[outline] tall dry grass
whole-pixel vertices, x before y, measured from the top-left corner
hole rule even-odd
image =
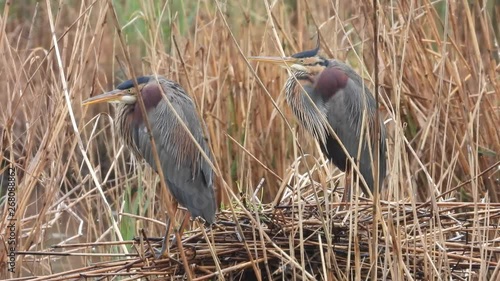
[[[86,256],[34,256],[34,252],[52,251],[50,245],[83,242],[124,241],[138,235],[138,229],[144,228],[150,236],[162,236],[166,209],[165,192],[160,189],[156,176],[142,165],[131,160],[128,151],[122,147],[112,126],[113,108],[109,106],[82,108],[80,101],[109,89],[130,76],[157,73],[179,82],[194,99],[208,129],[217,172],[216,185],[222,210],[260,209],[259,202],[280,202],[286,185],[300,192],[311,192],[311,175],[325,195],[343,182],[341,174],[332,165],[325,165],[316,143],[298,125],[285,102],[282,89],[287,76],[285,71],[271,66],[248,64],[245,56],[290,54],[313,47],[316,29],[320,31],[321,53],[325,56],[346,61],[364,77],[370,88],[374,89],[374,73],[378,73],[380,108],[388,126],[388,176],[383,197],[394,210],[406,203],[414,208],[424,202],[437,210],[443,201],[479,203],[500,202],[500,98],[499,27],[500,7],[496,1],[383,1],[379,3],[377,21],[373,20],[373,6],[366,1],[160,1],[47,1],[2,1],[0,38],[1,112],[0,116],[1,140],[0,158],[2,178],[0,234],[5,236],[8,223],[5,189],[7,182],[5,172],[8,167],[15,168],[17,190],[16,231],[18,256],[15,275],[5,272],[7,256],[0,254],[2,277],[40,276],[82,267],[90,263],[107,261],[132,250],[123,244],[91,248],[77,247],[68,252],[87,252]],[[417,227],[415,239],[425,241],[421,260],[413,260],[408,252],[394,259],[386,255],[370,254],[385,276],[395,280],[454,278],[453,263],[439,247],[447,241],[438,215],[424,228]],[[474,205],[469,242],[473,245],[486,244],[498,248],[498,217],[483,217]],[[396,211],[397,218],[389,218],[376,213],[375,218],[391,238],[379,245],[375,238],[371,244],[395,252],[397,241],[405,232],[405,216]],[[497,263],[496,269],[486,262],[477,268],[471,265],[470,274],[481,280],[498,276],[498,253],[488,248],[483,251],[485,260]],[[333,279],[361,278],[362,255],[352,259],[353,266]],[[356,221],[348,221],[353,237],[357,237]],[[333,268],[335,252],[330,252],[326,267]],[[378,39],[378,57],[373,52],[374,38]],[[292,241],[289,249],[292,253],[301,247]],[[298,264],[305,265],[304,256],[299,255]],[[374,24],[378,25],[378,35],[373,35]]]

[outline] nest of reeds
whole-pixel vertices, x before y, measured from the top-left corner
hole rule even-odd
[[[382,279],[399,280],[403,276],[410,280],[428,280],[439,276],[443,263],[454,265],[446,272],[457,280],[470,280],[492,275],[499,270],[500,242],[497,237],[500,214],[500,204],[484,204],[444,202],[415,205],[395,202],[384,202],[374,205],[372,201],[356,200],[352,203],[330,203],[327,198],[310,195],[298,200],[283,202],[279,205],[261,205],[254,212],[245,207],[239,211],[221,211],[217,217],[217,223],[210,228],[202,227],[197,220],[193,230],[184,232],[181,239],[170,239],[169,249],[164,258],[155,258],[151,249],[161,246],[161,238],[149,238],[144,235],[134,240],[125,242],[131,254],[121,255],[111,261],[94,263],[82,268],[39,278],[36,280],[76,280],[82,278],[94,278],[100,280],[118,276],[127,280],[143,279],[192,280],[215,280],[222,277],[226,280],[325,280]],[[86,254],[96,246],[112,247],[117,243],[91,243],[85,244],[57,245],[57,255],[100,255],[96,253]],[[50,255],[55,253],[40,252],[29,254]],[[178,246],[177,240],[182,240],[182,252]],[[80,253],[73,251],[76,246]]]

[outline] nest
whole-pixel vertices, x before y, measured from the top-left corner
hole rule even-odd
[[[307,204],[303,202],[280,206],[261,205],[259,211],[222,211],[217,218],[217,224],[208,229],[195,222],[196,228],[182,235],[182,252],[173,239],[170,243],[170,248],[165,258],[157,259],[151,253],[151,247],[159,247],[161,239],[150,239],[144,236],[124,243],[133,245],[130,256],[121,255],[115,260],[92,264],[84,268],[42,277],[36,280],[68,280],[84,278],[104,279],[118,276],[127,280],[144,279],[191,280],[215,280],[222,276],[227,280],[351,280],[355,279],[428,280],[443,276],[456,280],[472,280],[482,276],[494,276],[499,270],[500,245],[498,223],[500,215],[500,204],[483,204],[444,202],[433,204],[414,205],[392,202],[381,202],[374,212],[373,202]],[[112,246],[118,243],[56,245],[64,251],[76,247]],[[37,254],[46,255],[51,253],[41,252]]]

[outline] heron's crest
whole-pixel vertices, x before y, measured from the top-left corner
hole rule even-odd
[[[122,90],[130,89],[130,88],[134,87],[134,83],[132,79],[125,81],[118,85],[117,88],[117,89]],[[139,76],[141,77],[137,77],[137,81],[138,85],[144,84],[149,82],[151,78],[150,76]]]
[[[292,55],[291,57],[296,58],[308,58],[317,56],[317,55],[319,51],[319,47],[318,45],[315,49],[303,51]]]
[[[318,56],[318,54],[320,47],[320,43],[319,30],[318,32],[318,36],[316,46],[314,49],[303,51],[295,54],[290,57],[297,58],[307,58],[314,57]]]

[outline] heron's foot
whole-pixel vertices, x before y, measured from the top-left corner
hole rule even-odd
[[[168,255],[167,255],[165,250],[164,250],[162,246],[162,249],[154,248],[153,249],[155,259],[162,259],[167,258]]]
[[[175,233],[170,240],[168,237],[169,235],[170,234],[166,233],[162,241],[162,245],[161,249],[155,248],[153,249],[155,256],[156,260],[157,259],[167,258],[169,256],[169,252],[168,250],[172,248],[172,247],[176,245],[175,241],[176,238]]]

